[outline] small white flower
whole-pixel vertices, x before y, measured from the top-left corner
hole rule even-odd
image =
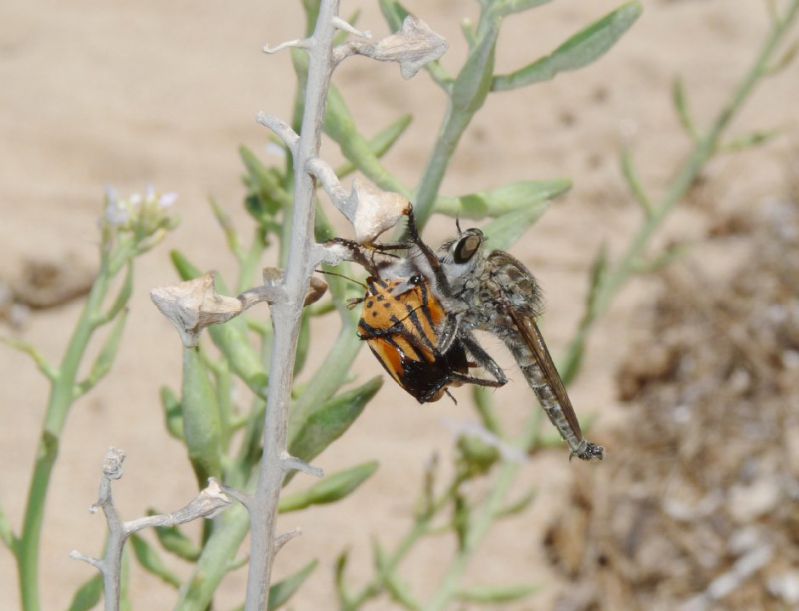
[[[169,208],[174,205],[178,198],[178,194],[173,192],[169,192],[161,195],[158,200],[158,205],[163,209]]]
[[[126,224],[130,219],[130,213],[125,203],[120,201],[117,199],[109,199],[105,212],[105,219],[108,224],[112,226],[121,226]]]

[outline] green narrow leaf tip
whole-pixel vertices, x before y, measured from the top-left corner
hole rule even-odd
[[[559,73],[579,69],[597,60],[613,46],[641,15],[643,10],[641,2],[633,1],[623,5],[570,38],[550,54],[510,74],[495,76],[492,85],[493,91],[505,91],[552,79]]]
[[[518,601],[529,596],[537,591],[540,587],[529,585],[514,585],[510,586],[482,587],[471,588],[459,591],[457,597],[461,602],[469,602],[479,604],[500,604]]]
[[[368,141],[368,145],[373,154],[379,159],[388,152],[398,140],[410,125],[412,121],[412,115],[403,115],[403,116]],[[348,161],[335,171],[340,179],[350,174],[356,170],[356,166],[352,162]]]
[[[269,590],[268,605],[268,609],[275,610],[279,608],[289,601],[289,600],[316,568],[318,564],[318,560],[313,560],[302,569],[293,575],[271,586]]]
[[[338,599],[341,608],[347,608],[351,599],[346,584],[346,570],[349,558],[349,551],[345,550],[337,557],[334,570],[335,574],[335,582]]]
[[[180,440],[184,440],[182,409],[177,395],[168,387],[162,386],[159,393],[167,430],[170,435],[174,438]]]
[[[136,559],[145,570],[175,588],[180,587],[181,583],[180,579],[167,568],[156,549],[151,546],[146,540],[137,534],[132,534],[130,539]]]
[[[694,142],[699,139],[699,135],[697,131],[688,106],[687,97],[684,84],[681,78],[677,77],[674,81],[672,87],[672,101],[681,126],[691,138]]]
[[[380,8],[389,27],[392,32],[396,32],[400,29],[405,18],[410,14],[408,10],[403,7],[400,3],[395,0],[379,0]]]
[[[0,508],[0,540],[13,552],[15,552],[15,547],[17,543],[17,539],[13,531],[11,524],[1,506]]]
[[[290,426],[289,437],[289,454],[308,462],[317,456],[328,446],[345,432],[358,417],[368,403],[375,395],[382,385],[382,376],[377,376],[358,388],[343,393],[326,402],[307,417],[305,421],[295,426]]]
[[[178,274],[181,280],[185,281],[194,279],[202,275],[203,272],[198,268],[181,252],[177,250],[170,250],[170,259]]]
[[[183,414],[183,428],[189,456],[197,474],[198,481],[204,484],[209,476],[221,477],[222,451],[222,427],[217,398],[206,367],[197,349],[188,348],[183,351],[183,377],[181,403]]]
[[[722,146],[722,151],[730,153],[737,152],[760,146],[772,141],[780,135],[780,130],[766,130],[764,131],[758,131],[736,138]]]
[[[523,209],[510,212],[498,218],[483,229],[491,250],[505,250],[511,247],[541,216],[549,206],[549,202],[540,202]]]
[[[650,200],[642,184],[633,161],[632,154],[628,148],[624,148],[621,153],[620,160],[621,172],[635,200],[642,209],[646,217],[649,218],[653,215],[653,208]]]
[[[374,474],[379,465],[377,461],[372,461],[329,476],[322,481],[303,492],[282,497],[279,504],[279,511],[283,513],[300,510],[315,505],[332,503],[349,495]]]
[[[201,551],[197,545],[177,527],[156,527],[154,530],[157,538],[162,547],[167,551],[186,561],[193,562],[199,558]],[[147,515],[156,515],[158,512],[150,508]]]
[[[482,219],[488,217],[498,217],[511,212],[553,199],[563,194],[571,188],[572,183],[568,178],[542,181],[519,181],[492,190],[455,197],[442,197],[437,200],[436,207],[436,212],[460,218]]]
[[[565,385],[569,385],[576,377],[581,369],[583,356],[585,348],[587,331],[591,326],[597,315],[600,293],[606,281],[609,270],[609,261],[607,244],[603,242],[599,249],[593,262],[589,276],[589,286],[583,316],[579,324],[577,334],[570,344],[568,352],[559,371]]]
[[[97,574],[82,585],[76,592],[71,601],[68,611],[88,611],[98,605],[102,596],[104,587],[102,575]]]
[[[552,0],[505,0],[505,2],[501,3],[499,7],[500,12],[504,15],[509,15],[515,13],[523,12],[550,2]]]
[[[530,506],[537,495],[537,491],[535,488],[531,488],[528,492],[518,500],[504,507],[497,512],[497,518],[499,519],[513,516],[522,513]]]

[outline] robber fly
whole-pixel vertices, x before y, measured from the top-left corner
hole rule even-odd
[[[370,272],[364,297],[350,302],[351,307],[363,302],[363,312],[358,325],[358,333],[385,369],[398,384],[421,403],[437,401],[445,394],[454,399],[447,388],[467,383],[495,387],[504,385],[508,380],[501,369],[471,336],[456,337],[456,321],[442,306],[430,289],[429,282],[419,274],[406,275],[409,269],[403,260],[384,260],[377,262],[374,256],[385,254],[378,245],[369,247],[338,238],[334,242],[348,247],[354,259]],[[471,375],[469,369],[475,365],[468,359],[471,355],[494,379],[486,379]],[[445,348],[439,347],[443,340]]]
[[[542,312],[541,291],[535,279],[522,263],[507,253],[498,250],[485,254],[485,235],[475,227],[460,232],[457,238],[443,244],[437,256],[420,238],[411,214],[408,230],[414,247],[409,256],[423,275],[431,280],[435,295],[456,323],[457,329],[444,339],[470,337],[472,329],[488,331],[502,340],[509,349],[550,420],[570,447],[572,455],[584,460],[603,459],[604,448],[584,439],[574,409],[535,320]],[[440,349],[446,349],[445,342],[440,342]]]

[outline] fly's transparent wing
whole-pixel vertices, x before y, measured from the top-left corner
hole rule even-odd
[[[494,272],[494,278],[501,294],[501,308],[510,319],[514,329],[507,329],[502,335],[526,378],[553,424],[568,443],[572,453],[582,459],[603,458],[603,448],[584,439],[579,423],[570,399],[535,320],[542,310],[540,290],[533,276],[517,259],[502,251],[494,251],[489,256],[489,262]]]

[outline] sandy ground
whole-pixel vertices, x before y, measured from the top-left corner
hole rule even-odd
[[[123,6],[87,0],[66,3],[5,0],[0,11],[0,278],[13,281],[26,261],[74,259],[76,267],[96,264],[97,224],[104,186],[113,185],[122,192],[143,191],[147,184],[178,193],[182,224],[165,246],[140,261],[128,332],[113,372],[102,385],[76,405],[66,429],[48,503],[43,549],[43,600],[46,609],[65,608],[74,588],[92,574],[88,566],[67,559],[68,550],[98,551],[105,532],[100,519],[85,510],[95,500],[99,462],[109,444],[124,448],[130,458],[116,497],[125,516],[141,515],[148,506],[177,507],[193,494],[193,478],[181,447],[165,435],[157,395],[159,386],[179,381],[180,352],[176,337],[148,300],[148,289],[174,280],[166,248],[181,248],[202,267],[230,273],[234,266],[205,201],[211,193],[230,211],[239,227],[247,227],[236,147],[243,144],[262,152],[267,133],[253,122],[258,109],[288,117],[294,84],[288,55],[263,56],[260,46],[301,35],[300,3],[141,2]],[[670,109],[670,82],[675,74],[683,74],[699,124],[706,124],[749,63],[768,21],[762,0],[647,1],[645,14],[617,48],[593,67],[527,90],[493,96],[467,133],[442,190],[453,195],[526,178],[572,177],[576,185],[513,250],[534,270],[546,292],[548,306],[544,330],[554,354],[562,351],[580,315],[590,261],[603,239],[616,254],[640,220],[618,173],[617,152],[622,141],[633,145],[644,180],[657,194],[689,147]],[[448,457],[452,441],[443,420],[472,418],[465,407],[442,403],[420,408],[389,383],[346,437],[317,460],[329,472],[377,457],[382,465],[376,476],[346,502],[284,519],[283,527],[301,526],[306,534],[281,554],[276,570],[279,578],[318,556],[322,564],[293,602],[293,609],[332,609],[332,559],[345,547],[352,548],[351,577],[359,583],[370,573],[369,537],[391,543],[405,530],[424,463],[435,450]],[[798,81],[796,68],[765,85],[736,124],[736,130],[779,127],[786,135],[765,148],[714,162],[697,199],[674,215],[662,237],[699,238],[718,209],[755,205],[786,190],[788,161],[796,154]],[[541,547],[541,529],[557,512],[573,470],[594,468],[567,462],[564,451],[543,456],[525,468],[518,492],[535,483],[541,492],[531,512],[499,525],[468,573],[474,583],[540,583],[542,593],[515,609],[549,609],[560,584],[546,564]],[[371,134],[406,112],[414,113],[413,125],[385,162],[408,185],[417,182],[441,118],[444,98],[425,74],[405,83],[395,68],[355,59],[335,74],[365,133]],[[18,527],[47,391],[37,372],[23,355],[0,349],[0,504]],[[599,433],[623,417],[615,395],[614,373],[635,329],[630,315],[650,298],[651,280],[640,280],[628,287],[591,340],[585,371],[571,392],[579,412],[600,414]],[[564,37],[614,8],[616,2],[562,0],[507,22],[498,52],[498,69],[509,70],[553,49]],[[457,23],[465,16],[475,17],[476,2],[416,1],[405,4],[451,42],[444,64],[454,70],[466,51]],[[59,358],[80,309],[79,302],[34,313],[20,334],[54,361]],[[435,590],[449,550],[440,545],[420,548],[403,573],[423,599]],[[495,396],[516,423],[533,402],[506,353],[498,359],[515,380]],[[134,600],[139,607],[170,608],[174,593],[137,569],[133,575]],[[14,566],[8,554],[0,551],[0,609],[17,609]],[[361,26],[383,34],[386,28],[373,2],[343,2],[343,14],[362,8]],[[241,570],[224,583],[222,609],[241,602],[245,578]],[[334,335],[333,329],[317,333],[308,372],[323,357]],[[381,371],[365,350],[357,362],[360,380]],[[434,243],[453,230],[449,221],[438,219],[425,235]],[[339,156],[330,144],[323,151],[334,162]]]

